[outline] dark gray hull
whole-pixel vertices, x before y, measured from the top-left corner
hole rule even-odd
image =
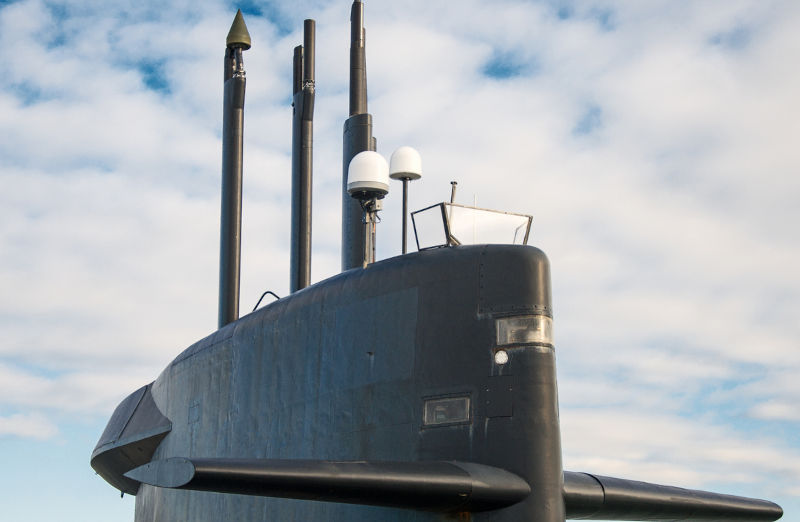
[[[428,251],[378,262],[366,269],[354,269],[296,293],[227,326],[182,352],[151,385],[153,402],[171,423],[171,429],[152,456],[152,461],[175,457],[400,461],[453,460],[487,464],[514,472],[539,488],[525,502],[475,519],[522,520],[531,509],[541,511],[547,495],[560,501],[546,510],[563,521],[560,482],[550,484],[547,477],[561,476],[553,348],[523,345],[509,350],[511,360],[501,367],[493,362],[496,315],[550,313],[549,267],[544,253],[532,247],[480,246]],[[136,520],[449,520],[453,515],[386,508],[156,488],[143,484],[137,493]],[[470,421],[450,425],[422,426],[424,398],[468,395],[470,399]],[[548,444],[536,446],[525,441],[541,440],[544,434]]]
[[[298,292],[226,326],[182,352],[151,385],[136,391],[118,407],[92,456],[92,466],[115,487],[136,496],[136,520],[255,520],[471,520],[560,522],[566,519],[669,520],[775,520],[782,515],[780,507],[770,502],[572,472],[562,471],[554,348],[549,344],[522,342],[502,346],[508,362],[495,361],[500,335],[496,320],[522,316],[551,317],[548,259],[536,248],[516,246],[477,246],[439,249],[398,257],[346,272]],[[425,406],[449,398],[469,405],[457,420],[430,423]]]

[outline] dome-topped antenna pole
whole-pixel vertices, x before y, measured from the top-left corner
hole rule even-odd
[[[390,178],[401,180],[403,184],[402,225],[402,254],[407,253],[407,227],[408,205],[408,182],[415,180],[420,179],[422,170],[421,167],[421,158],[418,152],[410,147],[404,146],[397,149],[392,155],[390,161]]]
[[[363,151],[355,156],[348,166],[347,190],[349,195],[358,203],[363,212],[363,242],[364,246],[362,266],[364,268],[375,261],[376,241],[376,225],[379,220],[377,214],[382,208],[382,200],[389,191],[389,166],[384,158],[375,151]]]
[[[241,12],[238,10],[226,39],[226,49],[224,63],[224,78],[222,174],[220,248],[220,273],[218,327],[222,327],[238,318],[241,253],[241,228],[243,149],[243,116],[245,92],[245,74],[242,56],[242,51],[251,48],[251,40]]]

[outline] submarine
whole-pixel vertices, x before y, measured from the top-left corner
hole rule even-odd
[[[242,53],[252,45],[242,14],[238,11],[225,43],[224,78],[219,323],[216,331],[185,349],[152,382],[134,391],[117,406],[90,457],[91,467],[118,491],[136,496],[135,521],[211,520],[496,521],[562,522],[568,519],[620,520],[771,521],[781,518],[782,508],[768,501],[564,470],[562,464],[549,260],[543,251],[528,245],[531,216],[458,205],[452,199],[410,214],[418,251],[407,253],[407,183],[422,176],[421,159],[415,150],[403,146],[387,161],[378,154],[367,107],[364,4],[357,0],[351,5],[350,110],[343,131],[342,226],[342,272],[310,285],[315,22],[305,20],[303,44],[294,49],[293,65],[291,294],[239,317],[239,290],[243,125],[246,80]],[[403,182],[403,254],[389,259],[375,260],[376,222],[392,178]]]

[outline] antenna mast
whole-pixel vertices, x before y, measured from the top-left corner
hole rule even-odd
[[[364,20],[364,4],[359,0],[355,0],[352,5],[351,12],[350,86],[349,111],[350,117],[345,121],[343,133],[342,222],[342,258],[341,265],[342,271],[363,266],[365,258],[365,241],[362,221],[363,217],[362,208],[358,201],[350,196],[347,189],[348,169],[351,161],[359,152],[376,150],[376,142],[372,135],[372,117],[367,111],[367,91]]]
[[[294,48],[293,117],[292,166],[292,206],[290,292],[294,292],[310,285],[312,201],[313,120],[315,92],[314,66],[315,62],[315,20],[306,19],[304,23],[304,45]]]
[[[220,246],[220,273],[218,327],[222,327],[238,318],[241,253],[241,225],[243,150],[243,114],[246,82],[242,56],[243,51],[251,48],[251,40],[240,9],[236,15],[227,37],[224,64],[223,141]]]

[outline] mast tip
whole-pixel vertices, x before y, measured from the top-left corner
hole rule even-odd
[[[244,20],[241,10],[237,10],[235,17],[228,34],[226,38],[226,47],[239,47],[245,50],[249,49],[251,46],[251,38]]]

